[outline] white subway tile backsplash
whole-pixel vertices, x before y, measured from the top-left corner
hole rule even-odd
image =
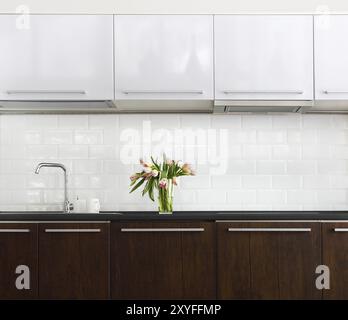
[[[316,164],[314,160],[313,161],[309,160],[291,160],[287,162],[287,174],[292,174],[297,175],[295,174],[302,175],[307,175],[314,174],[316,170]]]
[[[46,131],[43,138],[44,144],[55,144],[59,145],[72,144],[73,142],[73,136],[72,131],[67,131],[55,130],[53,131],[49,130],[47,131]]]
[[[259,174],[265,174],[269,175],[280,174],[285,174],[286,172],[286,161],[279,160],[279,161],[268,160],[264,161],[265,160],[260,160],[256,162],[256,173]]]
[[[242,118],[242,128],[245,129],[271,129],[272,127],[272,118],[271,116],[265,117],[262,115],[243,115]]]
[[[22,157],[24,158],[31,159],[56,159],[58,156],[58,150],[56,146],[50,145],[30,145],[26,146],[26,157]]]
[[[300,189],[301,187],[302,182],[302,178],[301,176],[291,175],[284,175],[276,176],[276,175],[272,177],[272,184],[273,188],[280,189]]]
[[[179,180],[180,186],[181,188],[188,189],[195,189],[210,188],[210,176],[206,176],[200,175],[202,176],[184,177],[180,177],[180,182]]]
[[[242,179],[242,184],[243,188],[248,189],[267,189],[271,187],[271,176],[263,176],[255,175],[251,175],[249,176],[243,176]]]
[[[89,155],[90,159],[116,159],[117,157],[117,150],[115,146],[101,145],[90,145],[89,148]]]
[[[232,189],[241,188],[241,180],[242,182],[241,176],[235,175],[222,175],[220,176],[212,176],[211,179],[211,185],[212,189],[226,189],[224,190]]]
[[[286,135],[286,131],[276,130],[259,130],[257,134],[257,142],[263,144],[273,144],[271,145],[277,144],[286,143],[287,136]]]
[[[214,197],[212,197],[211,192],[210,190],[197,190],[196,193],[197,198],[197,202],[201,204],[214,204],[216,203],[221,204],[226,202],[226,192],[222,191],[218,192],[214,194]]]
[[[103,135],[102,131],[97,131],[87,130],[89,131],[84,130],[84,131],[79,130],[75,132],[75,135],[74,140],[75,144],[83,144],[94,145],[99,144],[99,145],[103,144]]]
[[[302,152],[301,151],[301,146],[297,145],[280,145],[278,146],[274,146],[273,149],[272,158],[276,160],[286,160],[301,159]]]
[[[90,147],[83,145],[60,145],[59,148],[59,158],[64,159],[86,159],[89,157],[88,148]]]
[[[347,201],[347,191],[345,190],[326,190],[324,191],[318,191],[318,205],[323,204],[327,205],[328,204],[341,205],[346,203]]]
[[[36,176],[34,170],[39,161],[63,162],[68,168],[69,194],[71,200],[95,197],[101,198],[102,210],[157,210],[157,205],[139,192],[129,193],[129,176],[140,169],[138,157],[161,156],[163,151],[176,158],[192,162],[198,175],[191,177],[181,177],[174,193],[174,210],[233,210],[237,211],[254,210],[331,210],[338,208],[345,210],[348,204],[347,192],[348,186],[348,115],[237,115],[173,114],[109,115],[0,115],[0,210],[61,210],[63,198],[63,176],[61,170],[45,168]]]
[[[304,176],[303,179],[303,187],[306,189],[325,189],[330,188],[331,183],[330,180],[330,176],[316,175],[314,176]]]
[[[304,145],[302,149],[302,155],[303,159],[315,159],[319,160],[324,159],[330,159],[332,156],[332,150],[331,146],[323,145]]]
[[[256,204],[256,190],[236,190],[234,191],[228,191],[227,194],[227,202],[233,204],[238,204],[245,205]]]
[[[239,115],[235,115],[231,117],[224,115],[213,115],[211,119],[211,127],[215,129],[230,129],[234,130],[242,128],[241,127],[241,116]]]
[[[267,145],[244,145],[243,148],[243,158],[248,159],[257,159],[262,160],[269,159],[271,158],[272,148],[271,146]]]
[[[308,204],[316,204],[317,202],[317,197],[316,192],[315,192],[311,190],[288,190],[287,193],[287,203],[290,204],[303,204],[301,205]]]
[[[88,122],[89,116],[87,115],[59,115],[58,118],[58,124],[59,128],[68,129],[76,129],[74,130],[81,129],[87,129],[88,127]]]
[[[301,121],[302,117],[301,116],[297,114],[293,115],[289,114],[283,115],[275,115],[272,117],[273,123],[273,128],[275,129],[279,129],[294,128],[299,129],[301,126]]]
[[[73,168],[73,173],[78,174],[98,174],[102,172],[102,161],[100,160],[77,160],[79,161],[74,161]]]
[[[257,203],[264,204],[272,205],[275,204],[285,204],[286,200],[286,191],[280,190],[258,190],[257,193]]]
[[[304,144],[302,145],[309,144],[314,144],[318,142],[317,130],[313,129],[304,129],[300,130],[288,130],[287,133],[288,143],[291,144]]]

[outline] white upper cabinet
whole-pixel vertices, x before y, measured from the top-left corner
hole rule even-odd
[[[28,19],[13,15],[0,15],[0,100],[103,100],[113,99],[113,15],[31,15]]]
[[[116,89],[115,94],[116,100],[202,100],[213,99],[213,17],[205,15],[124,15],[115,17],[115,81]]]
[[[315,96],[316,100],[348,100],[348,43],[347,39],[348,35],[348,16],[342,15],[331,15],[329,16],[316,16],[314,22],[314,36],[315,34],[314,41],[315,47],[314,51],[315,55]]]
[[[259,16],[249,15],[217,15],[214,20],[215,40],[215,98],[225,100],[311,100],[313,96],[313,16],[263,15]]]

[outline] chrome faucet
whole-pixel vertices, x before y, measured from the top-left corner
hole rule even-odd
[[[39,174],[41,168],[44,167],[49,167],[60,168],[63,170],[64,174],[64,197],[63,212],[66,213],[70,213],[73,208],[73,204],[69,202],[68,198],[67,187],[67,172],[66,168],[63,164],[57,163],[39,163],[37,167],[36,166],[35,174]]]

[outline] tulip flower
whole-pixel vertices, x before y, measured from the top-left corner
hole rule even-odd
[[[131,176],[130,175],[130,180],[133,181],[134,181],[139,177],[137,176],[139,175],[135,174]]]
[[[152,177],[157,177],[159,173],[157,170],[152,170],[151,173]]]
[[[159,183],[159,187],[163,189],[166,189],[167,187],[168,180],[165,178],[164,178],[160,180]]]

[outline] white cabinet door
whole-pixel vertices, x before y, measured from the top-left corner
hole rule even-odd
[[[249,15],[217,15],[214,20],[215,40],[215,98],[225,100],[312,100],[313,92],[313,16],[290,16],[282,15],[278,16],[268,15],[255,16]]]
[[[348,35],[348,16],[331,15],[329,16],[316,16],[314,22],[314,41],[315,47],[314,51],[315,55],[315,96],[316,100],[348,100],[348,82],[347,78],[348,74],[348,43],[347,39]]]
[[[113,16],[91,15],[33,15],[29,17],[28,25],[24,24],[20,17],[12,15],[0,15],[0,100],[101,100],[113,98]]]
[[[146,99],[161,100],[171,99],[178,100],[190,100],[213,99],[213,17],[201,15],[124,15],[115,17],[115,80],[116,90],[115,94],[116,100],[142,100]]]

